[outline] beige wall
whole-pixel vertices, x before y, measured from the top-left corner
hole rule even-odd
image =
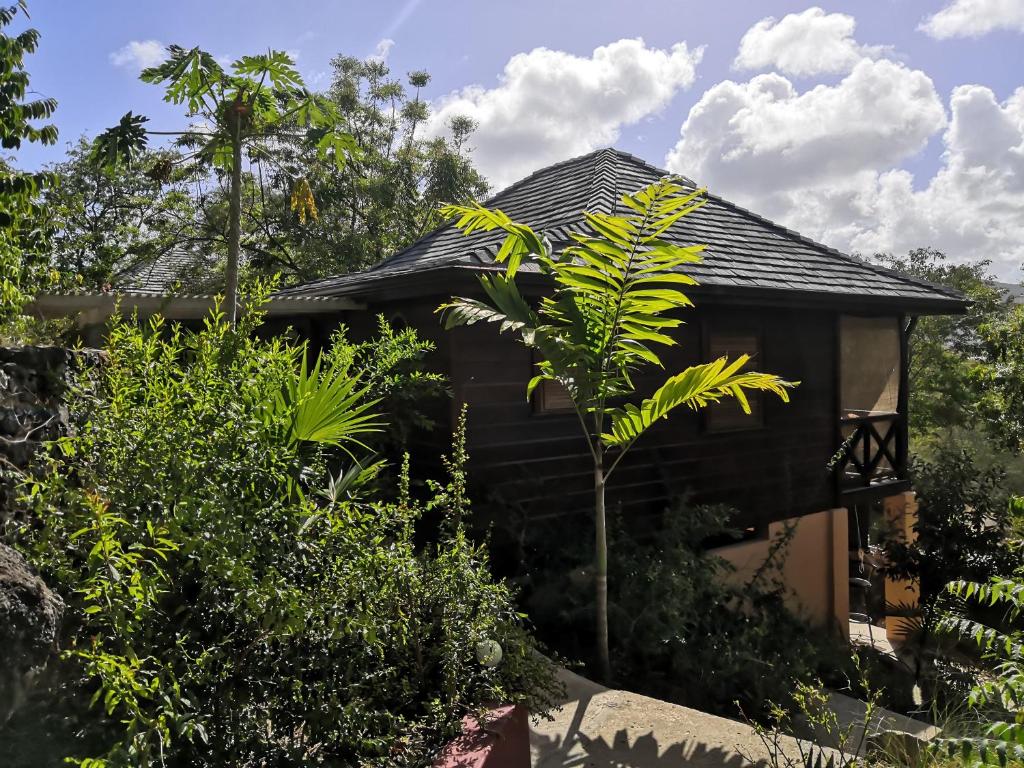
[[[901,537],[909,544],[916,541],[917,535],[915,530],[918,506],[915,495],[912,491],[885,498],[883,503],[885,518],[892,532]],[[887,606],[913,608],[917,607],[920,594],[919,585],[913,581],[885,579],[885,597]],[[909,630],[913,631],[913,622],[908,624],[905,617],[886,615],[886,628],[888,639],[897,646],[903,642]]]
[[[836,629],[844,638],[849,634],[849,567],[847,509],[839,508],[771,524],[767,539],[739,543],[715,549],[714,553],[732,564],[737,570],[730,578],[745,583],[767,558],[772,541],[783,533],[787,525],[795,525],[795,531],[786,553],[782,574],[784,581],[791,593],[790,606],[797,614],[814,624]]]

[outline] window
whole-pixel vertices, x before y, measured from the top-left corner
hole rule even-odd
[[[549,380],[544,380],[536,387],[534,394],[536,411],[540,413],[572,412],[574,406],[567,390],[560,383]]]
[[[532,399],[534,412],[539,413],[565,413],[573,411],[574,406],[567,390],[558,382],[543,379],[535,388]],[[532,362],[529,375],[531,377],[539,372],[537,365],[541,357],[535,349],[532,355]]]
[[[756,429],[764,426],[763,393],[756,391],[746,391],[751,413],[746,415],[736,398],[729,397],[707,407],[703,412],[706,430],[714,433]],[[719,332],[712,331],[707,338],[707,360],[712,361],[724,356],[731,360],[742,354],[750,355],[753,362],[760,359],[760,337],[757,333]]]

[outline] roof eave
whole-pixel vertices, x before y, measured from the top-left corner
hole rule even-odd
[[[852,312],[890,312],[914,315],[949,315],[966,313],[968,301],[949,297],[924,298],[857,293],[820,292],[752,286],[734,286],[703,284],[687,289],[695,297],[707,297],[718,303],[816,308],[838,308]],[[475,285],[475,277],[481,273],[497,270],[465,265],[443,265],[427,269],[395,275],[382,274],[344,286],[335,287],[323,295],[351,297],[365,303],[438,295],[445,296]],[[540,291],[551,283],[540,273],[521,271],[517,277],[527,292]]]
[[[219,297],[207,294],[179,295],[141,291],[119,291],[114,292],[71,294],[39,293],[26,307],[25,312],[41,319],[76,317],[80,328],[101,323],[115,315],[124,315],[137,312],[140,318],[159,314],[171,320],[195,320],[204,318],[215,306]],[[343,311],[364,309],[365,305],[347,296],[275,296],[259,308],[270,316],[293,316],[327,314]]]

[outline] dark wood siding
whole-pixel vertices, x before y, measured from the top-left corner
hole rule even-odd
[[[609,487],[609,505],[628,514],[658,511],[689,491],[696,503],[726,502],[741,511],[737,524],[754,524],[817,511],[834,506],[834,489],[825,467],[835,449],[835,383],[834,314],[808,311],[716,309],[709,306],[687,314],[687,324],[676,333],[681,345],[663,352],[666,372],[652,372],[637,381],[642,391],[651,391],[665,376],[702,360],[707,329],[761,333],[764,351],[754,367],[802,382],[787,405],[770,396],[765,398],[763,427],[720,434],[705,431],[701,414],[679,410],[642,439],[617,469]],[[508,334],[498,336],[495,326],[477,326],[452,330],[448,349],[455,402],[469,404],[469,445],[473,481],[488,498],[500,497],[526,508],[533,519],[589,508],[592,503],[591,461],[574,414],[538,413],[525,399],[525,387],[531,373],[531,354]]]

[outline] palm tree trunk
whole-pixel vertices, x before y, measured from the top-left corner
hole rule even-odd
[[[596,592],[595,599],[598,660],[603,683],[611,683],[611,669],[608,634],[608,561],[605,506],[605,483],[602,448],[598,445],[595,460],[594,472],[595,492],[595,584]]]
[[[226,272],[225,310],[230,324],[234,326],[237,319],[239,262],[240,248],[240,222],[241,174],[241,148],[240,131],[241,115],[236,115],[234,122],[234,134],[232,138],[232,167],[231,171],[228,246],[228,254]]]

